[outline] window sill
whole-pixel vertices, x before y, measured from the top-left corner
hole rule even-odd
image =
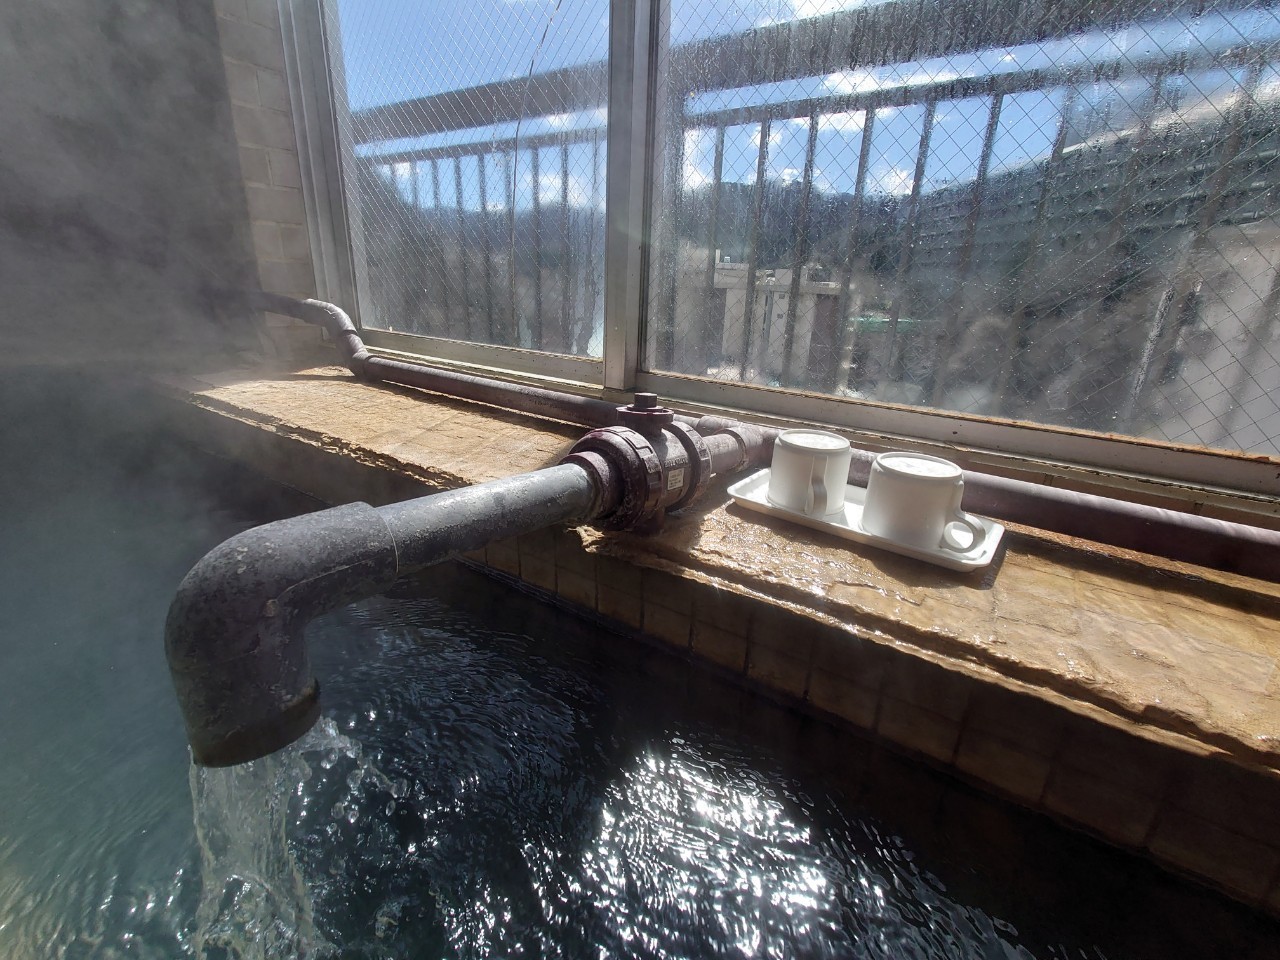
[[[878,734],[1028,804],[1155,855],[1156,820],[1118,825],[1115,836],[1071,810],[1059,810],[1050,769],[1062,747],[1026,750],[1014,728],[974,748],[976,704],[995,692],[1142,742],[1174,756],[1218,760],[1280,790],[1280,586],[1013,527],[992,568],[961,575],[742,512],[728,501],[722,477],[693,508],[651,538],[584,528],[492,545],[483,562],[577,606],[742,676],[747,683]],[[328,502],[393,500],[555,464],[583,430],[420,392],[360,384],[342,368],[319,368],[280,376],[249,372],[167,382],[177,426],[203,443]],[[1275,894],[1268,879],[1263,891],[1231,891],[1255,903]],[[996,749],[1014,749],[1015,759],[988,762]],[[916,664],[906,681],[894,663]],[[1280,826],[1270,850],[1280,858]]]

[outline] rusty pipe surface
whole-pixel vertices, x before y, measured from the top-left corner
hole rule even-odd
[[[621,409],[643,429],[615,426],[593,430],[577,442],[560,465],[378,508],[360,502],[260,526],[235,536],[209,552],[184,578],[170,607],[165,630],[166,653],[196,763],[211,766],[234,765],[256,759],[293,742],[313,725],[319,714],[319,688],[310,666],[303,630],[318,614],[386,590],[399,578],[480,546],[563,523],[597,522],[609,528],[651,530],[661,526],[666,512],[691,504],[707,488],[717,459],[701,436],[652,402]],[[738,469],[748,457],[742,441],[725,433],[719,460],[725,469]]]
[[[324,327],[335,341],[347,365],[357,377],[369,381],[393,383],[505,408],[517,410],[566,422],[591,426],[609,426],[618,423],[617,406],[606,401],[568,393],[490,379],[374,355],[369,352],[349,316],[337,305],[317,300],[300,300],[277,294],[255,293],[250,300],[257,309],[293,317]]]
[[[964,471],[967,508],[975,512],[1040,529],[1280,583],[1280,533],[1261,528],[970,471]],[[370,379],[397,383],[585,425],[608,426],[619,423],[619,408],[605,401],[477,377],[369,355],[349,317],[333,304],[263,293],[252,297],[257,307],[325,326],[336,340],[354,374]],[[716,416],[688,417],[675,414],[674,421],[686,423],[707,439],[718,474],[743,467],[768,467],[779,430]],[[849,479],[855,485],[865,486],[873,452],[855,449]],[[735,448],[741,450],[743,459],[735,464]]]
[[[303,628],[319,614],[387,590],[398,578],[491,542],[566,522],[585,522],[617,508],[618,488],[601,488],[593,475],[575,464],[566,464],[379,508],[355,503],[271,523],[245,531],[211,550],[184,578],[171,605],[165,627],[166,654],[196,764],[226,767],[262,757],[298,739],[319,716],[319,688],[310,666]]]
[[[964,507],[968,511],[1039,529],[1274,582],[1280,582],[1280,532],[1116,499],[964,470]],[[848,482],[865,487],[876,454],[855,448]]]

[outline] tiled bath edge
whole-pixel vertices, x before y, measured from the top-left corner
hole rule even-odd
[[[1088,708],[1070,709],[1038,690],[981,672],[852,625],[823,623],[757,596],[589,551],[573,531],[547,531],[496,543],[467,558],[601,624],[677,652],[691,662],[842,729],[877,739],[972,784],[1220,889],[1234,898],[1280,917],[1280,776],[1235,764],[1187,738],[1150,739],[1133,725]],[[385,503],[458,485],[458,478],[416,470],[322,438],[302,438],[183,400],[173,410],[174,427],[209,450],[327,502],[363,501]]]
[[[694,580],[588,553],[571,531],[548,532],[495,544],[469,559],[517,580],[569,609],[625,633],[639,634],[751,689],[847,730],[882,740],[957,777],[1113,845],[1135,852],[1275,915],[1280,915],[1280,778],[1240,766],[1192,742],[1160,742],[1098,716],[1050,702],[1036,692],[989,681],[936,662],[922,652],[813,621],[797,613]]]

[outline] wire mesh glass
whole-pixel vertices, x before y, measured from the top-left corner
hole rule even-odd
[[[1260,453],[1280,454],[1279,221],[1280,13],[1265,3],[1083,2],[1074,4],[949,2],[701,4],[672,0],[661,107],[660,188],[655,190],[645,357],[647,369]]]
[[[570,4],[549,0],[486,3],[462,8],[442,0],[326,0],[326,31],[338,109],[339,133],[362,326],[396,332],[584,356],[600,356],[602,343],[605,143],[607,89],[608,7],[606,0]]]

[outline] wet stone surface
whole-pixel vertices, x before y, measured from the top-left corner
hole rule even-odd
[[[1070,709],[1097,712],[1144,735],[1182,746],[1198,745],[1269,773],[1280,771],[1280,630],[1280,591],[1273,585],[1178,565],[1139,562],[1134,556],[1013,528],[991,567],[969,574],[955,573],[740,510],[726,497],[724,477],[684,516],[672,516],[658,537],[577,530],[585,550],[634,565],[668,570],[683,579],[750,596],[872,640],[919,652],[934,662],[996,684],[1012,681]],[[211,377],[185,386],[195,404],[300,442],[401,472],[441,489],[552,465],[582,431],[578,428],[405,389],[360,385],[342,368],[321,368],[274,379],[246,373]],[[611,586],[600,593],[615,602]]]

